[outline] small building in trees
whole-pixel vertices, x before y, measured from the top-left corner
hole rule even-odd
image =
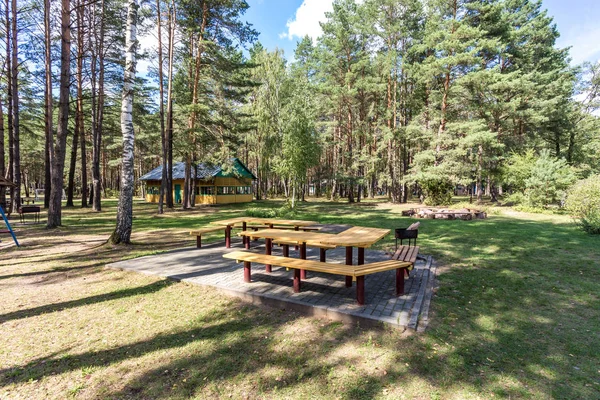
[[[239,159],[234,158],[229,168],[225,169],[221,166],[202,163],[197,165],[195,179],[195,204],[219,204],[251,202],[253,198],[252,184],[256,177]],[[140,177],[140,181],[144,181],[146,185],[145,198],[147,202],[158,203],[162,176],[162,165]],[[175,203],[182,203],[183,193],[185,173],[185,162],[178,162],[173,165],[173,198]],[[194,178],[194,170],[192,166],[192,178]]]

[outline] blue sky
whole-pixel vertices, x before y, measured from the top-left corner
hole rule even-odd
[[[250,8],[244,17],[260,32],[259,41],[270,50],[277,48],[283,49],[287,58],[291,60],[298,38],[307,34],[313,37],[318,36],[320,28],[317,21],[324,20],[324,11],[331,9],[332,0],[248,0]],[[600,60],[600,4],[600,0],[543,0],[543,6],[553,18],[561,35],[557,43],[559,47],[572,47],[571,54],[574,64],[578,64],[584,61],[590,61],[594,62]]]

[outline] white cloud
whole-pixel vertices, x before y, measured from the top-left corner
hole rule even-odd
[[[287,32],[280,33],[279,37],[291,40],[295,37],[302,38],[307,35],[314,41],[323,33],[319,23],[326,21],[325,12],[331,12],[333,8],[332,4],[334,0],[303,0],[302,4],[298,8],[294,17],[287,22]]]

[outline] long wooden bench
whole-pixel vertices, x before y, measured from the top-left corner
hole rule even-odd
[[[201,238],[203,234],[214,232],[221,231],[225,232],[227,229],[227,227],[221,226],[209,226],[207,227],[192,231],[190,231],[190,235],[195,236],[196,236],[196,244],[197,248],[201,248]],[[226,235],[226,239],[227,241],[227,237]]]
[[[310,231],[318,231],[322,229],[322,227],[296,227],[292,226],[278,225],[274,225],[271,227],[267,225],[248,225],[247,224],[246,229],[251,229],[256,231],[262,229],[270,229],[293,230],[298,230],[307,232]],[[233,226],[237,229],[242,228],[241,224]]]
[[[316,261],[269,255],[265,255],[242,251],[236,251],[223,255],[224,258],[236,260],[236,262],[244,262],[244,280],[251,283],[251,263],[258,263],[268,265],[274,265],[294,269],[293,284],[294,292],[300,292],[301,288],[301,280],[300,271],[305,270],[344,276],[350,276],[356,279],[357,284],[356,297],[358,304],[363,305],[365,296],[365,289],[364,280],[365,276],[370,274],[392,270],[396,270],[396,294],[399,296],[404,294],[404,270],[410,266],[411,263],[393,260],[389,260],[367,264],[354,266]]]

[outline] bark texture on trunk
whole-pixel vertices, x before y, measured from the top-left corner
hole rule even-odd
[[[17,213],[21,203],[21,196],[20,192],[21,186],[20,142],[19,106],[18,77],[18,71],[19,63],[18,59],[17,20],[17,4],[16,0],[12,0],[12,5],[11,9],[12,15],[12,32],[11,36],[12,44],[11,48],[12,66],[12,74],[11,78],[13,109],[13,145],[12,149],[13,157],[13,182],[15,186],[14,194],[12,198],[12,208],[14,213]]]
[[[104,29],[105,25],[104,20],[104,11],[105,5],[104,0],[100,0],[100,16],[99,21],[100,25],[99,34],[95,33],[95,43],[96,53],[92,55],[91,66],[92,74],[92,115],[93,119],[92,126],[92,164],[91,168],[92,172],[93,195],[92,200],[93,210],[99,212],[101,208],[102,179],[100,163],[101,150],[104,102]],[[96,23],[96,3],[94,2],[92,16],[94,27]],[[98,76],[96,80],[96,64],[98,64]],[[93,32],[99,32],[95,28]],[[95,90],[96,82],[98,88]]]
[[[70,71],[71,32],[70,23],[70,0],[62,0],[61,13],[61,68],[57,133],[52,164],[52,172],[50,202],[49,203],[47,228],[52,228],[60,226],[62,222],[61,218],[62,206],[63,178],[68,127],[69,107]]]
[[[53,103],[52,95],[51,46],[52,45],[51,38],[50,11],[50,0],[44,0],[45,54],[45,143],[45,158],[44,197],[44,207],[48,209],[50,200],[51,182],[51,164],[53,149],[53,119],[52,115]]]
[[[173,193],[172,164],[173,166],[173,101],[172,97],[173,89],[174,48],[176,19],[176,10],[175,1],[172,0],[170,5],[169,20],[168,45],[168,52],[169,62],[168,67],[167,104],[167,126],[166,135],[167,157],[167,163],[168,167],[166,173],[167,173],[166,186],[166,203],[168,208],[174,208]]]
[[[138,5],[136,0],[128,0],[126,35],[126,45],[124,79],[121,110],[121,130],[123,138],[123,147],[121,173],[121,187],[118,206],[116,227],[109,240],[114,244],[130,244],[133,214],[134,170],[134,128],[132,115],[133,107],[133,87],[135,79],[137,35],[137,13]]]
[[[165,192],[167,187],[167,160],[168,156],[167,145],[167,141],[165,129],[164,110],[164,89],[163,62],[162,39],[161,6],[161,0],[156,0],[157,14],[157,26],[158,48],[158,68],[159,90],[159,111],[161,135],[162,165],[162,172],[158,208],[158,213],[161,214],[165,211],[163,207],[164,203]]]

